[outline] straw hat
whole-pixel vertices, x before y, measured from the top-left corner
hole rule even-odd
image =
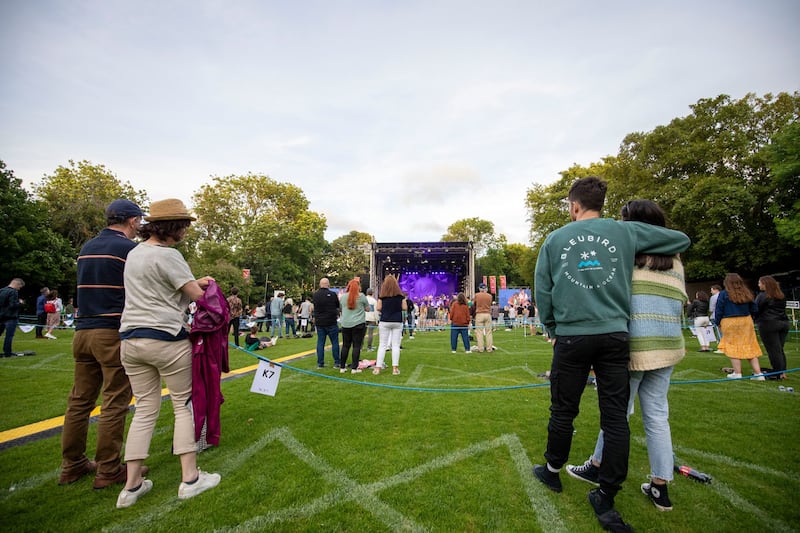
[[[197,219],[191,215],[182,200],[172,198],[154,202],[150,206],[150,215],[143,217],[147,222],[164,221],[187,220],[194,221]]]

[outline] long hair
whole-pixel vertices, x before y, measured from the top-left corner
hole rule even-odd
[[[396,278],[392,274],[388,274],[384,279],[380,289],[380,298],[402,295],[402,292],[400,288]]]
[[[697,299],[704,302],[708,302],[709,298],[708,294],[704,291],[698,291],[696,294],[696,299]]]
[[[733,302],[739,304],[751,302],[754,298],[752,291],[747,287],[743,279],[736,273],[728,273],[725,278],[723,284],[728,294],[729,299]]]
[[[621,209],[621,215],[624,221],[637,221],[661,227],[666,227],[666,218],[664,212],[657,203],[649,200],[640,199],[627,202]],[[673,268],[673,256],[655,254],[651,255],[645,254],[640,254],[635,257],[634,263],[636,267],[640,268],[647,267],[652,270],[659,271],[665,271]]]
[[[360,281],[356,279],[352,279],[347,285],[346,289],[348,297],[347,298],[347,308],[352,310],[356,308],[356,302],[360,293],[360,287],[361,289]]]
[[[457,295],[457,302],[464,305],[468,305],[468,302],[464,293],[460,291]]]
[[[780,287],[779,283],[771,276],[764,276],[759,279],[759,283],[763,284],[767,297],[774,300],[780,300],[786,298]]]

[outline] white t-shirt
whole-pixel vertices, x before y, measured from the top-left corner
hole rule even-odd
[[[366,298],[369,305],[370,311],[365,312],[366,322],[377,322],[377,315],[375,309],[376,309],[377,301],[373,296],[367,294]]]
[[[155,246],[141,243],[129,252],[124,270],[125,304],[121,319],[120,332],[143,328],[149,328],[165,331],[172,335],[178,335],[184,326],[184,313],[191,300],[180,289],[187,283],[195,279],[187,263],[179,251],[170,247]]]

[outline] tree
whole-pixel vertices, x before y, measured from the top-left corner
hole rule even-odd
[[[356,276],[362,275],[369,272],[370,260],[369,246],[374,240],[373,236],[367,233],[352,231],[346,235],[334,239],[330,244],[330,251],[326,258],[328,275],[333,286],[343,286]]]
[[[229,245],[234,250],[241,245],[248,226],[257,221],[267,218],[278,224],[285,220],[291,220],[301,213],[307,211],[309,203],[301,189],[293,184],[277,182],[268,176],[251,173],[243,176],[213,177],[213,183],[203,185],[193,197],[194,211],[198,218],[197,228],[200,234],[200,240],[211,240]]]
[[[765,148],[765,155],[774,179],[775,200],[769,211],[773,215],[778,235],[787,242],[792,243],[796,248],[800,248],[800,122],[794,122],[783,129],[774,137],[772,143]]]
[[[475,217],[456,221],[447,228],[447,232],[442,236],[441,241],[446,242],[462,242],[473,241],[476,257],[481,257],[486,254],[487,250],[493,247],[498,247],[499,239],[495,234],[494,224],[492,222]]]
[[[759,96],[749,94],[737,101],[725,95],[699,101],[691,107],[692,113],[650,131],[631,133],[623,139],[618,154],[588,167],[574,167],[562,174],[562,179],[550,186],[535,186],[528,192],[528,207],[536,252],[544,236],[560,224],[556,206],[559,198],[565,197],[572,176],[600,175],[610,183],[605,208],[606,216],[616,217],[625,201],[645,197],[656,201],[668,215],[668,224],[687,233],[695,244],[684,255],[687,279],[721,278],[726,271],[736,271],[746,277],[793,267],[790,259],[798,255],[797,234],[797,168],[790,163],[797,160],[797,134],[792,128],[800,119],[800,93]]]
[[[508,285],[513,286],[533,286],[534,273],[536,258],[532,248],[523,244],[514,243],[505,246],[505,253],[510,269],[506,272]]]
[[[198,218],[195,228],[197,232],[196,244],[212,241],[229,249],[232,264],[250,269],[254,284],[259,285],[268,278],[270,287],[287,290],[287,295],[304,290],[316,275],[321,253],[325,251],[327,244],[323,236],[327,225],[324,216],[308,210],[309,203],[301,189],[292,184],[278,182],[265,175],[248,174],[243,176],[214,177],[212,183],[203,186],[193,197],[194,211]]]
[[[75,274],[75,259],[73,251],[65,238],[49,229],[46,206],[29,198],[29,193],[21,187],[21,179],[15,177],[13,171],[7,170],[4,162],[0,159],[0,221],[0,250],[0,284],[5,285],[14,277],[24,278],[26,285],[21,294],[38,296],[38,288],[46,285],[52,287],[65,287],[61,291],[68,295],[73,282]],[[35,298],[29,298],[28,308]]]
[[[116,176],[102,165],[95,165],[86,160],[76,163],[70,159],[68,166],[59,166],[52,175],[46,175],[40,183],[34,187],[34,192],[42,201],[46,207],[52,229],[67,238],[76,251],[88,240],[92,238],[106,226],[105,209],[115,199],[126,198],[145,208],[148,202],[146,192],[135,190],[129,182],[121,183]]]

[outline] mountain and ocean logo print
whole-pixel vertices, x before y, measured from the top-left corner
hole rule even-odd
[[[578,264],[578,268],[596,267],[600,267],[601,263],[596,259],[596,254],[595,250],[590,252],[585,252],[581,253],[581,260]]]

